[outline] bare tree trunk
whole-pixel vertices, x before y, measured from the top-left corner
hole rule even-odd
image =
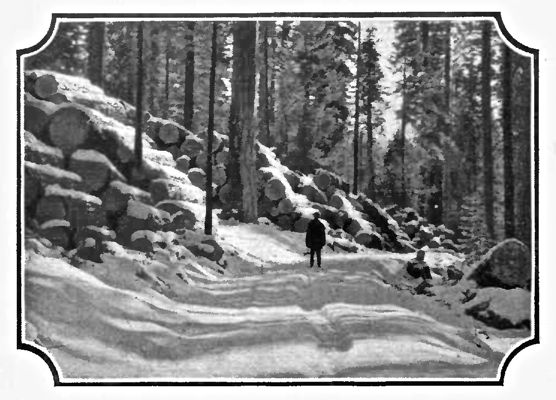
[[[135,145],[134,149],[135,159],[135,164],[136,168],[142,168],[142,136],[143,102],[143,23],[142,21],[138,23],[137,36],[137,59],[136,104],[135,138]]]
[[[503,67],[502,88],[503,92],[502,117],[502,124],[504,144],[503,143],[504,165],[504,196],[505,212],[504,217],[505,235],[507,238],[515,236],[514,184],[513,161],[513,137],[512,114],[512,81],[511,77],[512,65],[512,51],[508,46],[504,45],[503,56]]]
[[[269,111],[269,72],[268,41],[268,22],[263,21],[259,23],[260,25],[260,47],[263,57],[263,64],[260,71],[259,90],[259,127],[261,142],[268,146],[271,146]]]
[[[359,22],[358,27],[358,40],[356,68],[355,108],[355,112],[354,133],[354,143],[353,154],[354,158],[353,185],[353,194],[357,194],[358,190],[358,186],[359,158],[359,112],[360,114],[359,105],[359,99],[360,95],[359,90],[360,61],[361,33],[361,26]]]
[[[217,23],[213,21],[212,28],[212,43],[211,64],[209,82],[209,99],[208,116],[207,139],[206,186],[205,190],[206,192],[205,228],[205,234],[212,234],[212,168],[213,135],[214,125],[214,112],[215,90],[215,74],[217,58]]]
[[[405,59],[404,61],[402,81],[402,96],[401,119],[400,140],[401,170],[401,206],[403,207],[407,206],[406,180],[405,173],[405,133],[407,122],[407,89],[406,91],[407,81]]]
[[[493,192],[493,164],[492,143],[491,120],[492,116],[491,107],[491,30],[490,26],[491,22],[482,22],[482,42],[481,83],[482,119],[483,139],[483,165],[485,217],[488,236],[494,239],[494,226],[493,205],[494,201]]]
[[[105,29],[105,22],[94,22],[89,24],[88,51],[88,76],[91,82],[99,87],[103,87],[103,59],[104,51]]]
[[[184,108],[183,112],[184,118],[184,127],[189,130],[192,130],[194,99],[193,95],[194,89],[194,62],[195,58],[194,41],[194,34],[195,24],[194,20],[187,23],[186,32],[186,38],[185,36],[187,49],[185,63],[184,104]]]
[[[238,188],[241,196],[242,214],[242,220],[248,222],[256,221],[257,215],[257,198],[256,169],[255,162],[256,158],[255,147],[256,128],[254,118],[255,78],[256,71],[255,62],[256,36],[256,23],[252,21],[234,22],[233,31],[234,38],[233,51],[232,92],[232,101],[230,109],[230,155],[228,168],[232,194],[232,198],[237,197]]]
[[[169,64],[170,58],[170,40],[167,39],[167,43],[165,53],[165,98],[163,114],[164,118],[168,118],[169,102],[169,94],[170,90],[169,88],[170,62]]]

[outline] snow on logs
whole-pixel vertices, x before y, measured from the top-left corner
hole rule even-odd
[[[126,211],[120,218],[118,221],[118,226],[116,230],[118,241],[119,242],[125,245],[130,243],[130,240],[134,232],[142,230],[147,230],[155,232],[160,230],[171,221],[171,217],[169,213],[144,203],[133,200],[129,200]]]
[[[47,145],[35,137],[32,133],[26,131],[24,132],[25,152],[25,160],[38,164],[48,164],[56,167],[63,168],[64,164],[64,158],[60,149]]]
[[[198,218],[198,214],[202,214],[205,208],[192,202],[173,200],[166,200],[156,204],[156,208],[160,209],[169,213],[171,217],[171,221],[170,225],[165,227],[165,230],[170,231],[178,232],[178,233],[184,229],[193,230],[200,219],[200,215]]]
[[[44,237],[50,241],[52,245],[61,247],[67,249],[69,246],[71,239],[71,229],[70,224],[68,221],[60,219],[54,219],[45,222],[39,226],[39,233]]]
[[[183,156],[179,156],[176,160],[176,167],[177,169],[185,174],[187,174],[189,169],[190,163],[191,160],[189,156],[185,155],[181,155]]]
[[[80,191],[69,189],[65,189],[56,184],[47,186],[43,197],[39,200],[36,210],[35,217],[39,223],[54,219],[64,219],[68,221],[73,229],[79,229],[83,226],[92,225],[104,225],[106,222],[104,210],[102,208],[102,201],[96,197]]]
[[[149,193],[120,181],[112,181],[104,193],[102,198],[103,202],[103,208],[109,213],[119,214],[127,208],[128,202],[130,200],[140,201],[147,204],[151,202],[151,197]]]
[[[197,187],[203,190],[205,189],[206,175],[204,171],[202,169],[198,168],[193,168],[189,170],[188,174],[187,174],[192,184]]]
[[[71,156],[69,163],[69,170],[77,174],[82,177],[82,181],[78,188],[83,191],[90,193],[97,192],[104,189],[110,181],[117,180],[126,181],[125,177],[119,172],[105,155],[94,150],[83,150],[82,149],[74,152]]]
[[[82,183],[82,178],[77,174],[49,165],[37,164],[26,160],[24,164],[25,172],[25,182],[24,189],[26,206],[33,205],[40,196],[42,196],[47,186],[56,184],[64,188],[72,189],[77,187]]]

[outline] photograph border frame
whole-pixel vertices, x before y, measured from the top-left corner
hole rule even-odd
[[[502,386],[508,366],[515,356],[526,348],[540,343],[539,324],[539,152],[539,50],[524,45],[511,35],[503,23],[501,12],[469,12],[282,12],[260,13],[52,13],[50,25],[45,36],[35,45],[16,51],[17,74],[16,90],[17,102],[17,207],[16,215],[17,251],[17,350],[25,350],[37,355],[46,363],[52,374],[54,386],[331,386]],[[495,20],[501,33],[507,41],[520,50],[531,55],[533,59],[532,78],[532,128],[533,156],[532,193],[534,204],[532,212],[532,224],[534,243],[532,254],[534,259],[532,283],[533,303],[533,311],[531,323],[534,327],[531,337],[522,343],[505,356],[497,379],[478,379],[452,380],[448,378],[428,379],[402,378],[405,380],[390,378],[368,381],[345,378],[330,380],[314,378],[271,381],[263,379],[235,380],[194,380],[188,381],[152,380],[102,380],[64,381],[48,353],[37,347],[23,341],[22,287],[23,283],[22,258],[22,212],[21,208],[22,194],[21,96],[22,84],[21,78],[22,66],[22,56],[36,51],[49,41],[55,30],[58,19],[106,19],[109,18],[138,19],[193,18],[198,19],[229,18],[239,19],[246,18],[323,18],[453,18],[491,18]]]

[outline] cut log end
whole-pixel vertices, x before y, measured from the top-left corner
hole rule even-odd
[[[91,119],[85,112],[78,108],[69,106],[62,108],[53,114],[48,128],[50,139],[55,146],[60,148],[64,154],[69,155],[88,139],[87,138],[91,125]]]
[[[42,75],[36,79],[34,85],[33,90],[34,88],[34,93],[38,98],[45,99],[53,95],[57,92],[58,88],[58,83],[55,78],[51,75]]]

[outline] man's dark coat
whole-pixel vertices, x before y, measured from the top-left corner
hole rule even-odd
[[[306,233],[306,247],[313,249],[320,249],[325,246],[326,242],[326,238],[325,227],[318,219],[314,219],[309,222]]]

